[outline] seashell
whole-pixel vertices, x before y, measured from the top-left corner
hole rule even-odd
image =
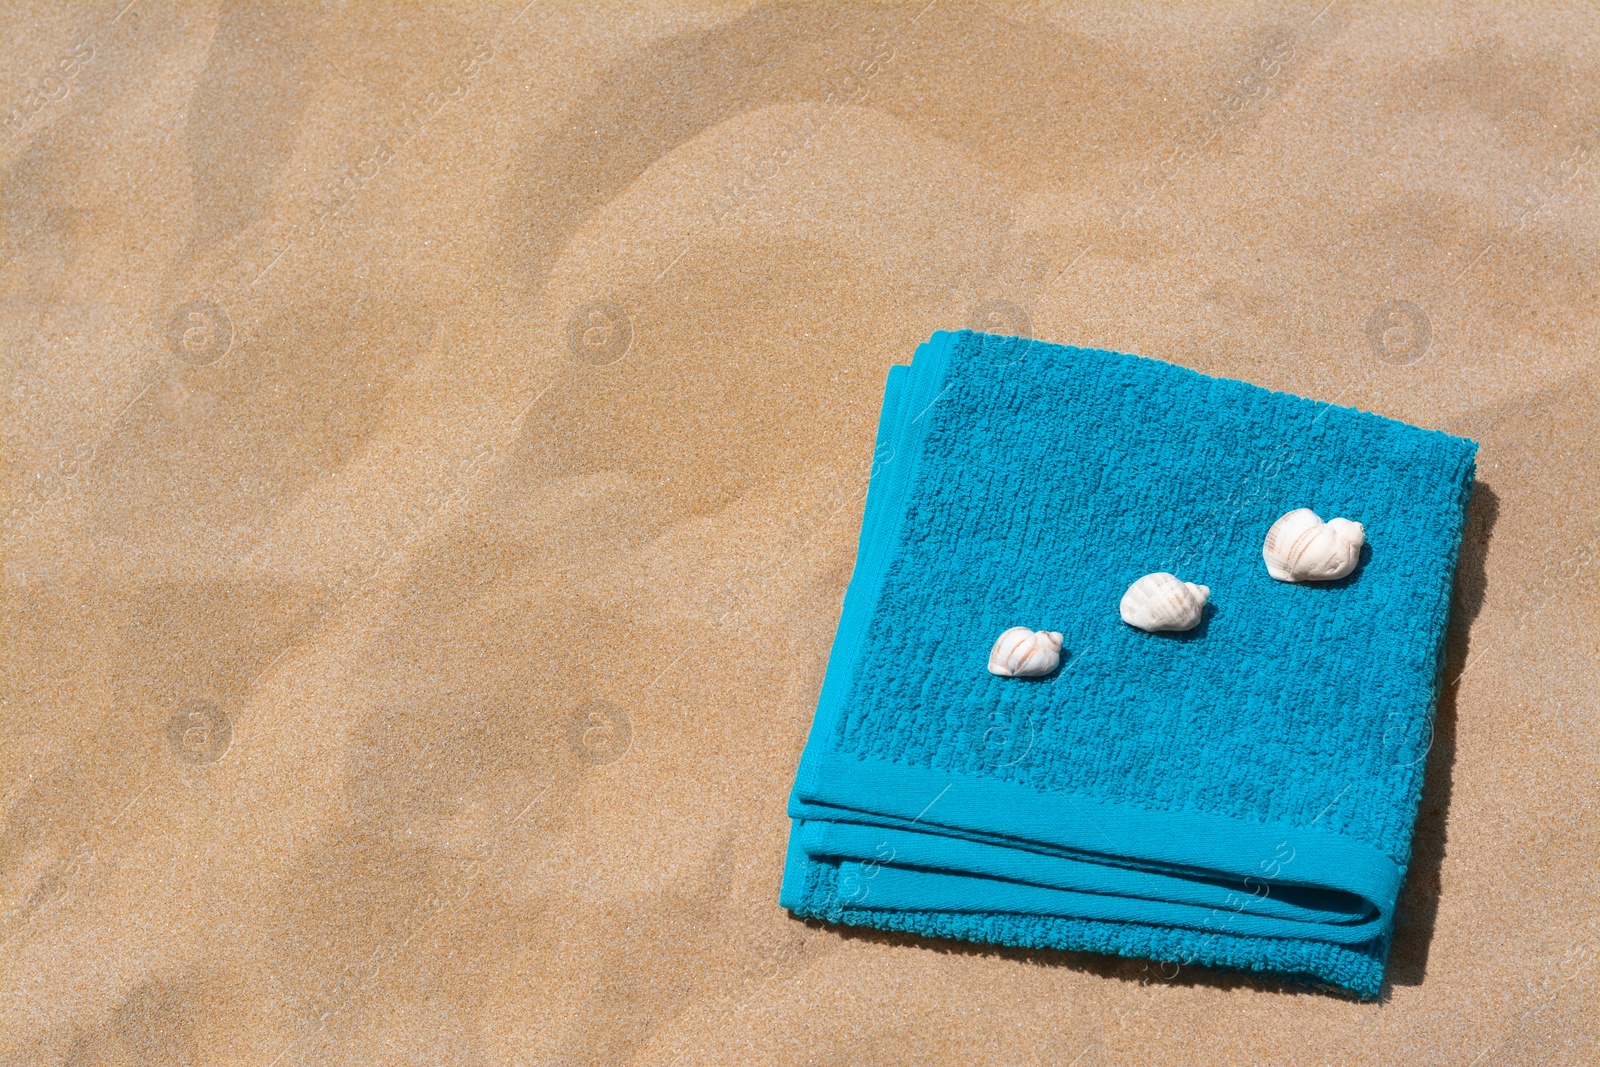
[[[1288,582],[1329,581],[1345,577],[1355,569],[1364,541],[1364,529],[1361,524],[1341,518],[1334,518],[1325,523],[1309,508],[1300,508],[1284,515],[1275,522],[1266,535],[1263,547],[1263,556],[1269,574],[1275,579]]]
[[[1051,673],[1059,664],[1063,634],[1059,632],[1034,631],[1022,625],[1004,631],[993,645],[987,668],[993,674],[1004,677],[1042,676]]]
[[[1203,607],[1209,601],[1209,587],[1181,581],[1170,573],[1158,572],[1142,576],[1128,588],[1120,603],[1121,618],[1129,625],[1149,632],[1184,631],[1194,628],[1201,620]]]

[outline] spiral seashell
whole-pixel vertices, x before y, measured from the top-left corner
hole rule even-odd
[[[1355,569],[1364,541],[1364,529],[1361,524],[1341,518],[1333,518],[1325,523],[1309,508],[1300,508],[1284,515],[1275,522],[1266,535],[1262,554],[1269,574],[1277,580],[1288,582],[1329,581],[1345,577]]]
[[[1184,631],[1194,628],[1201,620],[1203,607],[1209,601],[1209,587],[1181,581],[1170,573],[1157,572],[1141,577],[1128,588],[1120,603],[1121,618],[1129,625],[1149,632]]]
[[[1034,631],[1024,626],[1016,626],[1003,632],[993,646],[988,663],[988,670],[993,674],[1004,677],[1042,676],[1051,673],[1059,664],[1063,634],[1059,632]]]

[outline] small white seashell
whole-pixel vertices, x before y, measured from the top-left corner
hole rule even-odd
[[[1345,577],[1355,569],[1364,541],[1364,529],[1361,524],[1341,518],[1334,518],[1325,523],[1309,508],[1301,508],[1285,514],[1272,525],[1264,540],[1263,555],[1269,574],[1275,579],[1288,582],[1329,581]]]
[[[1010,677],[1043,676],[1055,670],[1059,663],[1063,634],[1059,632],[1035,631],[1023,626],[1016,626],[1003,632],[992,647],[987,669],[997,676]]]
[[[1129,625],[1149,632],[1184,631],[1194,628],[1201,620],[1203,607],[1207,603],[1210,591],[1208,587],[1182,581],[1170,573],[1158,572],[1142,576],[1128,588],[1120,603],[1121,618]]]

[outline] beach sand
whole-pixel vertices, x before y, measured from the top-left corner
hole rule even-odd
[[[1593,1064],[1600,1055],[1597,686],[1600,13],[1590,6],[1460,4],[733,6],[681,4],[112,4],[24,2],[0,14],[0,272],[5,490],[0,782],[0,1063],[21,1065],[576,1064]],[[789,792],[852,566],[884,374],[934,331],[968,326],[1138,354],[1471,437],[1482,446],[1417,837],[1384,1000],[1367,1004],[1234,973],[1073,953],[998,950],[803,924],[777,907]]]

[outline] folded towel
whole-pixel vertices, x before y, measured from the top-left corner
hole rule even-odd
[[[966,332],[935,334],[909,365],[890,368],[856,564],[789,806],[793,823],[780,902],[798,916],[1004,945],[1074,949],[1257,971],[1373,997],[1379,992],[1420,793],[1453,578],[1477,445],[1457,437],[1132,356]],[[1265,532],[1280,515],[1300,507],[1364,523],[1368,543],[1356,572],[1334,583],[1286,584],[1268,576],[1261,555]],[[1131,581],[1159,570],[1212,588],[1203,623],[1187,633],[1146,634],[1121,622],[1117,605]],[[985,669],[994,638],[1016,624],[1065,634],[1062,667],[1041,679],[998,678]]]

